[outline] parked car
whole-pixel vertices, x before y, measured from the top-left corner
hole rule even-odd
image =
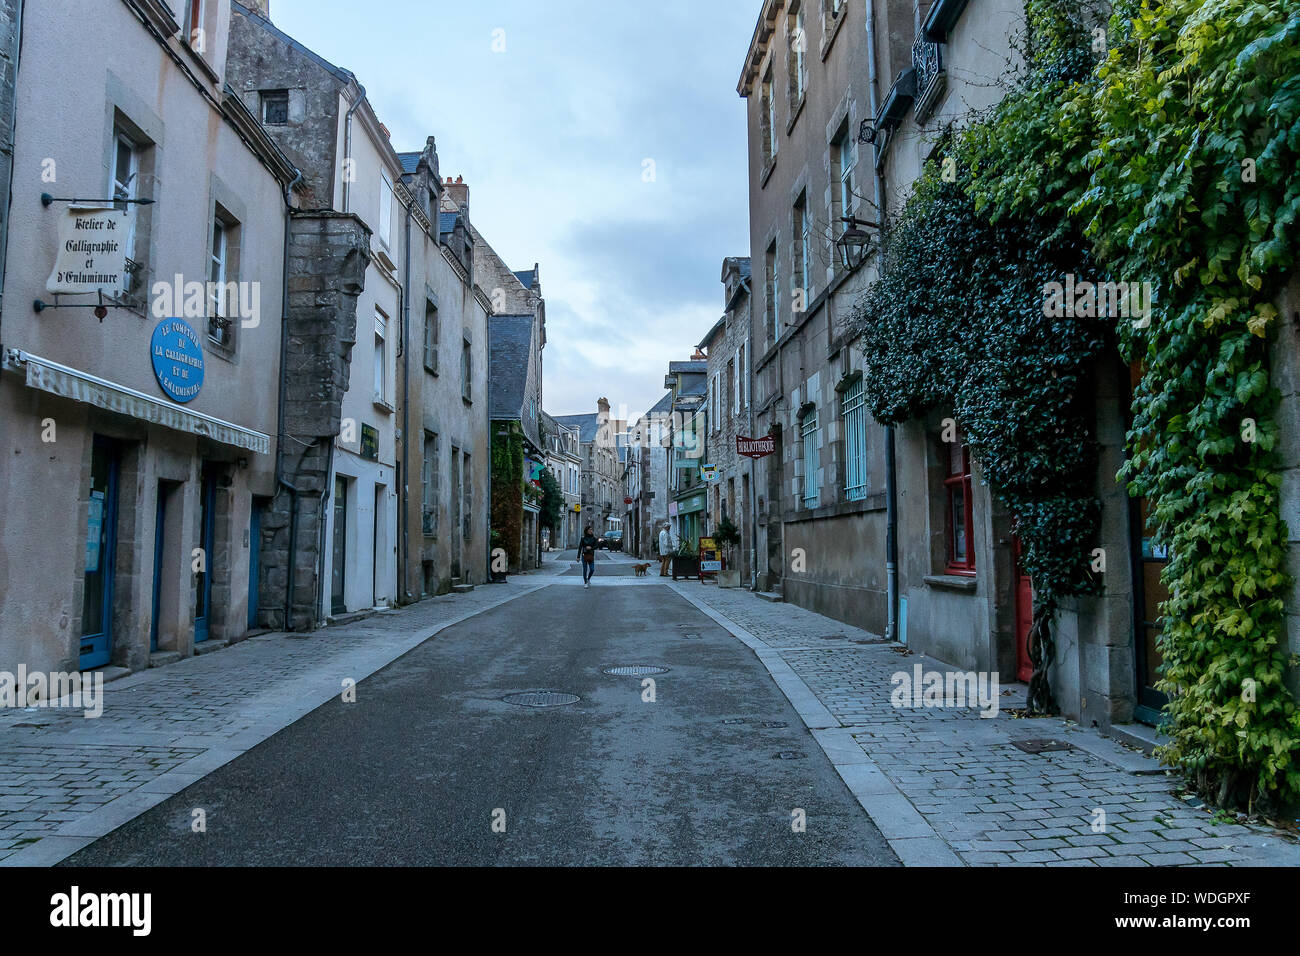
[[[623,547],[622,537],[624,533],[620,530],[608,532],[604,537],[602,546],[611,551],[621,551]]]

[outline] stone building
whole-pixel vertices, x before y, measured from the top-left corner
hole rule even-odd
[[[575,548],[581,535],[581,477],[582,459],[579,429],[563,424],[544,412],[542,418],[543,439],[545,447],[544,462],[554,476],[564,500],[559,526],[553,530],[550,540],[550,548],[564,550]]]
[[[21,33],[21,63],[9,52],[0,92],[12,112],[13,202],[6,201],[0,435],[5,464],[0,473],[0,670],[73,671],[107,667],[135,670],[241,639],[259,617],[259,522],[277,488],[277,382],[281,377],[283,278],[294,167],[227,85],[231,8],[214,2],[183,19],[158,0],[27,0],[19,9],[5,5],[0,40]],[[330,239],[347,246],[363,232],[356,223],[340,223]],[[86,243],[73,268],[55,262],[68,243]],[[70,238],[96,227],[93,239]]]
[[[328,447],[328,481],[319,501],[323,528],[320,536],[295,535],[297,545],[314,556],[318,582],[310,615],[296,627],[397,602],[397,503],[395,354],[401,335],[401,263],[405,261],[404,237],[397,227],[397,200],[394,190],[403,168],[356,76],[327,62],[275,27],[266,17],[236,3],[231,46],[231,85],[300,169],[311,198],[320,208],[356,216],[367,227],[369,246],[364,281],[357,293],[355,323],[335,331],[342,338],[294,340],[293,347],[348,350],[338,429],[326,437],[308,423],[308,434]],[[305,273],[290,276],[293,289],[303,289],[323,281],[332,268],[323,262],[304,264]],[[325,404],[324,424],[333,423],[331,402]]]
[[[664,384],[671,396],[670,414],[664,452],[667,477],[667,517],[672,531],[680,543],[693,547],[697,546],[699,538],[707,533],[706,487],[699,467],[704,461],[707,420],[708,365],[706,356],[697,349],[690,360],[670,362]]]
[[[875,277],[878,224],[901,211],[920,172],[950,131],[997,101],[1013,37],[1023,26],[1021,5],[971,0],[883,0],[866,6],[807,0],[765,0],[743,68],[738,91],[747,100],[754,336],[752,384],[756,431],[776,438],[777,453],[757,465],[761,588],[780,588],[787,599],[900,640],[919,651],[969,670],[999,672],[1004,682],[1030,675],[1026,637],[1034,605],[1032,583],[1018,568],[1013,518],[982,482],[979,464],[968,455],[952,409],[937,408],[923,418],[885,429],[862,412],[861,353],[846,323],[853,303]],[[1165,595],[1158,576],[1166,560],[1143,530],[1142,507],[1118,485],[1131,392],[1130,373],[1114,356],[1094,369],[1095,433],[1100,451],[1095,488],[1102,507],[1098,544],[1109,557],[1101,594],[1066,601],[1055,625],[1057,652],[1050,683],[1066,716],[1107,729],[1134,719],[1154,722],[1164,701],[1154,686],[1159,665],[1157,610]],[[1292,374],[1283,342],[1277,360],[1286,420]],[[844,234],[851,225],[866,232],[867,243],[850,245]],[[1284,479],[1283,510],[1295,510]]]
[[[403,283],[403,343],[397,375],[400,391],[398,457],[406,481],[401,482],[406,501],[399,513],[399,574],[405,602],[486,581],[490,525],[489,488],[488,301],[474,282],[476,252],[471,228],[468,190],[440,180],[435,141],[429,136],[422,151],[399,153],[404,172],[396,188],[410,250]],[[451,195],[457,211],[444,212],[444,199]]]
[[[623,469],[618,438],[626,430],[624,422],[610,417],[610,403],[602,396],[597,402],[598,412],[588,414],[554,416],[557,422],[578,430],[582,460],[581,475],[581,526],[591,525],[598,536],[608,531],[621,529],[623,524]]]
[[[671,422],[672,393],[668,392],[629,427],[627,496],[634,500],[628,507],[629,515],[637,530],[634,553],[643,558],[651,558],[657,555],[658,535],[661,528],[668,524],[668,464],[665,449]]]
[[[752,347],[750,313],[750,257],[729,257],[723,261],[721,280],[724,286],[724,313],[698,346],[707,353],[707,423],[703,460],[715,469],[714,478],[709,484],[707,508],[710,528],[715,529],[724,518],[730,519],[741,535],[741,541],[733,549],[728,570],[739,570],[746,586],[752,586],[755,513],[756,503],[753,498],[755,460],[738,454],[737,438],[754,438],[751,410],[749,361]]]

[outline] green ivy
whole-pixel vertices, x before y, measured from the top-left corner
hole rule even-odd
[[[1171,596],[1163,608],[1161,688],[1168,694],[1171,740],[1163,755],[1190,772],[1200,791],[1221,805],[1295,800],[1300,793],[1300,710],[1285,686],[1284,617],[1286,530],[1280,518],[1274,415],[1278,393],[1269,380],[1268,341],[1277,314],[1273,301],[1296,267],[1295,221],[1300,201],[1300,5],[1294,0],[1221,0],[1209,3],[1174,0],[1161,4],[1125,2],[1110,20],[1111,47],[1083,104],[1097,119],[1096,143],[1087,155],[1088,189],[1075,207],[1098,254],[1122,274],[1158,278],[1160,291],[1149,328],[1120,327],[1124,355],[1142,361],[1144,373],[1135,398],[1129,461],[1123,473],[1133,493],[1150,498],[1154,532],[1171,550],[1163,578]]]
[[[943,143],[940,160],[927,166],[905,208],[887,229],[880,277],[858,303],[868,400],[879,421],[898,422],[951,407],[992,490],[1014,515],[1037,598],[1031,638],[1031,709],[1050,710],[1051,621],[1062,597],[1093,589],[1087,561],[1098,528],[1090,371],[1112,347],[1143,364],[1123,478],[1133,495],[1149,498],[1154,538],[1170,548],[1160,642],[1170,741],[1161,757],[1187,771],[1203,795],[1220,804],[1293,801],[1300,793],[1300,712],[1284,683],[1285,528],[1279,517],[1274,388],[1269,384],[1267,342],[1277,312],[1271,303],[1296,267],[1294,224],[1300,200],[1300,5],[1297,0],[1121,1],[1106,23],[1089,7],[1067,0],[1027,0],[1023,66],[1009,95]],[[1043,308],[1045,284],[1069,273],[1097,281],[1150,282],[1156,295],[1147,323],[1121,318],[1052,318]]]

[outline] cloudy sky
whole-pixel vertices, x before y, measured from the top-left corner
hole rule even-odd
[[[356,73],[398,150],[420,149],[427,135],[436,135],[442,175],[462,176],[470,186],[471,219],[515,271],[540,263],[549,340],[544,355],[544,406],[552,415],[593,411],[600,394],[637,414],[659,399],[668,361],[684,359],[722,313],[721,260],[727,255],[748,255],[745,110],[735,88],[761,3],[756,0],[667,0],[651,5],[595,0],[505,0],[469,3],[435,0],[271,0],[272,22],[329,60]]]

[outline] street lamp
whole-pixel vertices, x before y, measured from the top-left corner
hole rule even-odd
[[[851,216],[840,218],[849,226],[835,243],[844,269],[851,271],[861,264],[874,237],[861,226],[869,226],[879,229],[878,224]]]

